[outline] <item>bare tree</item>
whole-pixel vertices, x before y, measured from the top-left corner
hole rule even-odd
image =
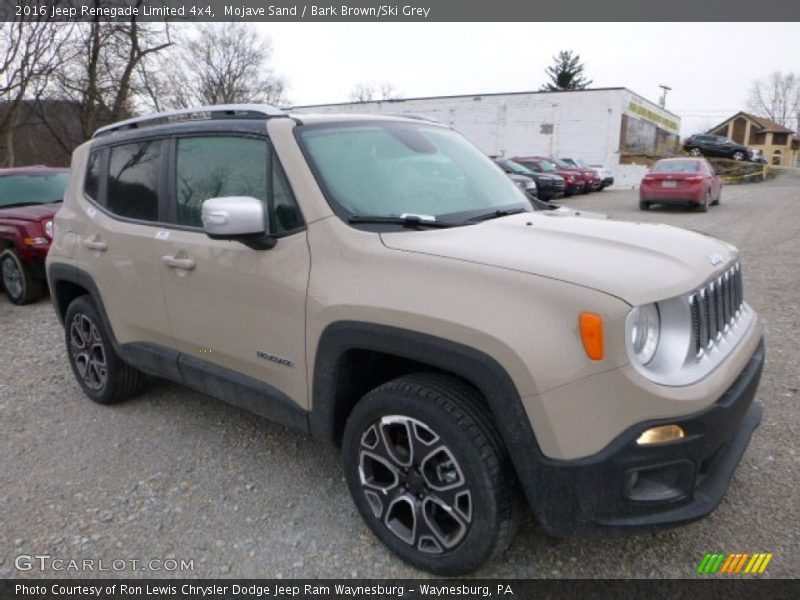
[[[184,108],[199,105],[245,103],[285,104],[286,81],[274,73],[270,65],[272,54],[271,40],[260,35],[250,24],[232,22],[219,24],[209,23],[199,25],[194,31],[184,30],[177,34],[175,51],[151,61],[145,61],[140,67],[138,78],[144,103],[151,109]]]
[[[400,94],[392,83],[384,82],[361,82],[356,84],[353,88],[350,94],[350,100],[357,102],[396,100],[400,98]]]
[[[7,166],[13,166],[15,161],[14,146],[14,136],[23,104],[29,96],[37,94],[47,86],[53,74],[63,61],[62,46],[68,30],[61,25],[33,18],[0,23],[0,137],[6,150],[0,153],[4,156]]]
[[[76,145],[89,138],[99,125],[127,117],[132,114],[138,90],[137,86],[139,67],[149,57],[171,46],[169,25],[160,23],[140,23],[134,18],[126,22],[112,22],[97,17],[90,22],[78,24],[65,44],[66,52],[70,57],[54,75],[52,85],[37,97],[38,114],[49,128],[59,144],[67,151],[71,151]],[[76,138],[54,124],[43,104],[45,99],[68,100],[80,107],[80,133]]]
[[[800,115],[800,76],[793,73],[784,73],[776,71],[766,78],[752,83],[748,105],[749,109],[757,115],[767,117],[780,124],[794,129],[798,128],[797,120]]]

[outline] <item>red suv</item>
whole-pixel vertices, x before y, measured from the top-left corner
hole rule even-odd
[[[20,305],[33,302],[43,295],[46,288],[44,264],[53,234],[53,217],[62,202],[68,178],[68,170],[39,166],[7,169],[0,169],[0,281],[10,301]]]

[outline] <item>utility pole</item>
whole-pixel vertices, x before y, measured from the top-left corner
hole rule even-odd
[[[672,88],[666,85],[662,84],[661,83],[658,87],[662,88],[663,92],[661,97],[659,103],[662,108],[665,108],[666,102],[666,98],[667,92],[671,90]]]

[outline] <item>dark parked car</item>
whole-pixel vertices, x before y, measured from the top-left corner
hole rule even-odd
[[[751,149],[746,146],[736,143],[728,138],[723,136],[703,134],[697,134],[689,137],[684,143],[683,148],[686,152],[693,156],[704,156],[728,158],[741,161],[750,160],[754,160],[755,154]]]
[[[53,217],[61,204],[67,183],[68,170],[38,166],[20,168],[0,169],[0,281],[10,301],[20,305],[30,303],[41,297],[46,288],[44,264],[53,234]]]
[[[519,176],[527,177],[535,181],[537,188],[537,197],[543,201],[547,201],[562,196],[565,191],[565,182],[564,178],[558,175],[534,171],[509,159],[498,159],[496,162],[507,174]]]
[[[527,168],[534,172],[560,176],[564,179],[565,185],[564,195],[569,196],[586,191],[586,184],[584,178],[577,172],[573,170],[561,168],[549,159],[541,157],[515,157],[510,160]]]
[[[720,203],[722,183],[711,164],[705,158],[672,158],[657,161],[643,179],[640,186],[640,197],[639,206],[641,210],[648,210],[652,204],[682,204],[697,208],[705,213],[710,205],[716,205]]]

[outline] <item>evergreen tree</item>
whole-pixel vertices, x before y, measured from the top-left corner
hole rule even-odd
[[[580,56],[569,51],[561,51],[558,55],[553,57],[554,64],[548,67],[545,71],[551,81],[541,87],[539,91],[551,91],[582,90],[593,82],[584,76],[584,66],[580,61]]]

